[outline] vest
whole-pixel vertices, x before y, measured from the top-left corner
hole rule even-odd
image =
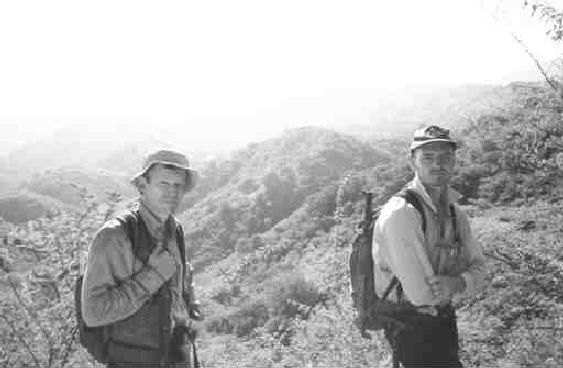
[[[172,296],[170,281],[166,281],[155,294],[150,297],[139,309],[136,313],[129,317],[108,326],[109,333],[108,346],[108,360],[115,362],[128,362],[135,363],[162,362],[166,360],[169,354],[169,344],[172,338],[172,327],[173,323],[171,314]],[[133,210],[117,218],[121,223],[131,243],[133,253],[143,264],[147,264],[152,251],[156,248],[156,244],[145,223],[137,210]],[[174,221],[176,239],[185,273],[185,249],[183,232],[181,226]],[[160,349],[155,349],[156,345]]]

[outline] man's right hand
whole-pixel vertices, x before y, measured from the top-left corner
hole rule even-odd
[[[169,252],[165,250],[161,250],[160,252],[156,251],[152,253],[149,259],[148,264],[157,271],[164,281],[169,280],[176,271],[176,264],[172,256]]]

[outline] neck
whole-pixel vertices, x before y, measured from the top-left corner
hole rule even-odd
[[[423,184],[427,193],[430,197],[433,203],[438,209],[442,208],[447,207],[449,187],[448,185],[436,186],[429,185]]]

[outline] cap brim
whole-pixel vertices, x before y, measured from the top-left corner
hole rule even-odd
[[[422,146],[435,142],[445,142],[450,144],[454,146],[454,149],[457,148],[457,144],[455,141],[447,139],[428,139],[430,140],[418,141],[413,141],[411,144],[410,149],[411,151]]]

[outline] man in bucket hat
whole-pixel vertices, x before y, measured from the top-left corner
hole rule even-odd
[[[380,297],[389,285],[394,285],[388,299],[404,306],[395,318],[403,323],[399,326],[390,324],[384,331],[393,351],[395,367],[400,362],[406,367],[462,367],[458,354],[458,338],[455,311],[451,303],[454,296],[467,297],[479,290],[484,284],[484,259],[482,247],[472,234],[467,216],[456,203],[459,195],[449,188],[455,165],[457,144],[451,137],[448,130],[433,124],[415,131],[408,159],[416,177],[404,188],[418,200],[408,203],[403,196],[394,196],[383,207],[374,228],[373,245],[375,291]]]
[[[89,249],[82,285],[81,312],[86,329],[103,326],[103,350],[101,358],[94,356],[111,367],[191,367],[189,340],[189,318],[202,319],[194,294],[191,265],[185,261],[185,247],[181,225],[173,216],[180,204],[183,197],[197,182],[198,174],[190,166],[187,157],[181,153],[170,150],[158,150],[147,155],[141,170],[130,180],[140,193],[135,208],[106,222],[97,233]]]

